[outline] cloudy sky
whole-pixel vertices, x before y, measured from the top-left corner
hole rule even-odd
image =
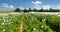
[[[56,9],[60,9],[60,0],[0,0],[0,9],[13,9],[17,8],[17,7],[22,9],[26,8],[26,9],[30,8],[34,8],[41,9],[41,8],[46,9],[52,8]]]

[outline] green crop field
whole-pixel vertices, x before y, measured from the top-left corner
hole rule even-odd
[[[60,17],[56,15],[52,15],[40,14],[26,14],[24,20],[25,18],[24,23],[24,31],[22,32],[60,32]]]
[[[23,15],[17,15],[13,14],[9,14],[7,15],[0,15],[0,32],[19,32],[20,31],[19,26],[20,28],[20,23]]]
[[[43,14],[35,14],[27,13],[23,13],[21,14],[8,14],[4,15],[0,14],[0,32],[20,32],[20,25],[23,17],[24,17],[23,22],[23,32],[60,32],[60,16],[55,15]]]

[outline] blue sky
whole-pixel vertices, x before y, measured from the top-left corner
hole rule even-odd
[[[60,0],[0,0],[0,9],[13,9],[17,8],[17,7],[22,9],[25,8],[37,8],[37,9],[41,8],[48,9],[49,8],[60,9]]]

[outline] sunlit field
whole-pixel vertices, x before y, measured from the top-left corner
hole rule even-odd
[[[46,12],[40,13],[42,12],[38,13],[40,12],[29,12],[27,13],[1,13],[0,16],[0,32],[21,32],[21,30],[24,32],[60,32],[60,15],[58,11],[58,13],[52,12],[48,12],[50,13]],[[23,23],[24,24],[21,23],[22,21]],[[21,26],[22,25],[24,26]],[[22,27],[24,28],[21,28]]]
[[[60,0],[0,0],[0,32],[60,32]]]

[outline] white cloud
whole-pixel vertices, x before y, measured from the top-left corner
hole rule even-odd
[[[7,5],[9,4],[3,3],[3,5]]]
[[[35,5],[34,6],[33,8],[37,9],[41,9],[40,7],[40,3],[41,4],[43,3],[40,1],[34,1],[36,2],[32,1],[31,3]]]
[[[24,10],[23,6],[22,8],[21,6],[20,9]]]
[[[10,5],[10,8],[14,8],[14,6],[12,5]]]
[[[38,5],[43,3],[39,1],[33,2],[34,1],[30,2],[35,5]]]
[[[45,10],[48,10],[52,7],[48,5],[47,6],[43,6],[44,11]]]
[[[12,5],[8,5],[10,4],[3,3],[2,7],[3,6],[5,8],[14,8],[14,6]]]
[[[3,7],[9,8],[9,5],[5,3],[3,3]]]

